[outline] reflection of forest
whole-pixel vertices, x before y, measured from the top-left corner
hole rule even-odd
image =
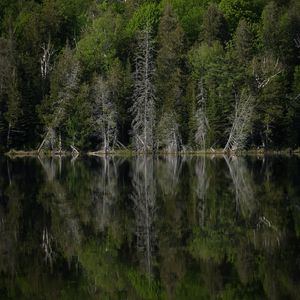
[[[299,299],[299,279],[300,189],[295,178],[299,178],[300,162],[297,158],[267,158],[262,160],[251,158],[170,157],[154,158],[147,155],[132,159],[104,158],[70,160],[55,158],[0,160],[0,299],[34,299],[244,299]]]

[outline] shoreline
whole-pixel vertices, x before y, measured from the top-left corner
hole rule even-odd
[[[129,157],[145,155],[164,156],[201,156],[205,155],[210,156],[225,156],[223,155],[232,156],[258,156],[281,155],[300,155],[300,149],[291,150],[293,149],[275,150],[272,149],[268,150],[258,150],[254,149],[235,151],[223,152],[222,149],[210,150],[193,150],[177,152],[168,152],[164,151],[150,152],[145,153],[131,150],[114,150],[109,152],[99,151],[84,151],[77,153],[73,153],[69,151],[65,151],[57,152],[58,151],[39,152],[36,150],[30,150],[26,151],[22,150],[14,150],[14,149],[2,154],[8,156],[12,158],[23,157],[66,157],[89,156],[99,157],[112,156],[122,156]]]

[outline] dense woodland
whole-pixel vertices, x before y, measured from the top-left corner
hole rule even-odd
[[[29,150],[38,149],[67,150],[73,148],[82,151],[93,150],[132,149],[145,152],[160,150],[171,152],[210,149],[236,150],[246,148],[297,149],[300,144],[300,0],[163,0],[159,1],[131,0],[120,1],[82,0],[35,0],[28,1],[0,0],[0,147],[3,152],[10,149]]]

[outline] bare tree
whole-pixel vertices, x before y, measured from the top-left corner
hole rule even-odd
[[[155,88],[153,84],[154,68],[153,51],[154,53],[154,45],[149,27],[139,33],[136,58],[135,59],[135,69],[133,103],[131,110],[133,116],[132,127],[135,149],[143,152],[152,151],[154,142],[153,139],[153,134],[155,122],[155,105],[156,99],[155,92]]]
[[[131,198],[134,204],[134,209],[136,224],[137,248],[141,256],[141,262],[142,266],[150,276],[152,272],[153,260],[153,253],[156,240],[155,224],[156,218],[156,187],[153,164],[154,164],[152,157],[141,156],[135,160],[132,182],[133,188],[133,193],[131,194]]]
[[[259,90],[260,90],[267,86],[273,79],[283,71],[283,69],[279,61],[279,59],[275,59],[274,57],[269,55],[270,56],[265,56],[261,58],[255,58],[252,63],[253,75],[255,79],[258,91]]]
[[[197,127],[195,135],[195,141],[201,148],[202,149],[206,150],[206,137],[207,131],[209,127],[208,119],[206,115],[206,98],[203,80],[200,80],[198,87],[198,93],[196,98],[197,102],[197,107],[195,119],[196,119]]]
[[[247,95],[247,94],[244,90],[240,97],[236,96],[234,111],[232,118],[232,125],[229,132],[229,136],[226,144],[222,152],[231,151],[235,151],[244,148],[246,142],[251,128],[252,122],[252,118],[254,107],[254,99],[251,95]]]
[[[44,43],[41,47],[42,51],[42,54],[40,59],[41,71],[41,75],[43,79],[46,79],[49,73],[52,69],[51,62],[52,57],[55,52],[53,46],[50,41],[50,38],[47,44]]]
[[[95,83],[93,86],[93,125],[95,134],[101,138],[103,147],[103,151],[106,153],[112,149],[113,149],[117,141],[117,113],[114,104],[111,99],[113,98],[110,91],[108,83],[100,76],[95,79]]]

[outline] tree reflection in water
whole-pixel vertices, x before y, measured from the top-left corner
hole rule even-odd
[[[2,298],[17,299],[25,298],[52,299],[273,299],[299,299],[300,223],[300,189],[298,182],[300,162],[298,158],[273,157],[262,160],[249,157],[190,157],[168,156],[164,157],[140,156],[128,159],[108,157],[78,158],[72,161],[67,158],[16,159],[12,160],[0,158],[0,290]]]
[[[156,242],[156,235],[155,224],[157,216],[156,191],[156,184],[154,176],[154,161],[152,156],[139,156],[134,162],[132,180],[133,191],[131,195],[131,198],[134,204],[134,211],[136,226],[136,231],[135,231],[137,242],[137,249],[141,256],[141,264],[148,275],[151,278],[153,263],[153,254]]]

